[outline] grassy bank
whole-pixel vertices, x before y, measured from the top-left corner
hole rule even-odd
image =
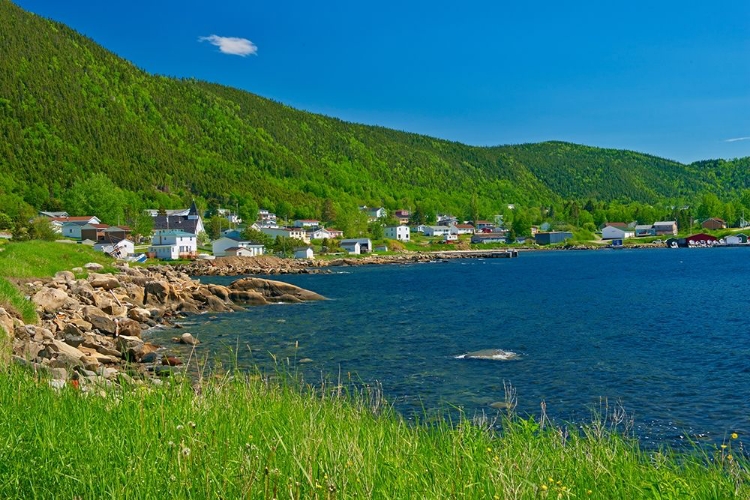
[[[386,407],[377,407],[377,395],[365,391],[358,396],[339,396],[337,387],[320,390],[279,383],[268,383],[259,377],[224,376],[205,382],[198,395],[189,384],[160,388],[98,389],[86,394],[68,387],[58,392],[17,369],[0,375],[0,497],[7,498],[436,498],[749,498],[748,475],[740,459],[728,456],[741,440],[730,440],[728,447],[711,456],[643,452],[636,443],[606,430],[601,422],[565,436],[557,429],[517,418],[505,420],[500,436],[467,421],[410,426]]]
[[[4,243],[0,248],[0,306],[18,313],[25,323],[36,323],[38,318],[35,311],[35,307],[9,279],[16,280],[51,277],[59,271],[80,267],[89,262],[96,262],[105,266],[105,272],[113,270],[112,265],[112,259],[88,246],[82,245],[35,240],[33,241]]]

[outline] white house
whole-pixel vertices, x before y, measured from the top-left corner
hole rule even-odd
[[[294,249],[294,259],[314,259],[314,250],[310,247],[302,247]]]
[[[454,224],[450,226],[450,233],[456,235],[470,234],[474,234],[475,230],[474,226],[470,224]]]
[[[320,227],[320,221],[312,219],[299,219],[294,221],[293,225],[297,228],[315,228]]]
[[[309,243],[308,232],[301,228],[278,228],[262,227],[261,232],[270,236],[274,237],[280,236],[288,238],[292,238],[304,241],[305,243]]]
[[[602,230],[602,239],[605,240],[622,239],[631,238],[635,236],[635,232],[631,230],[626,230],[616,227],[607,225]]]
[[[339,246],[351,254],[357,254],[371,252],[372,250],[372,241],[368,238],[360,238],[358,239],[348,239],[342,240],[339,244]]]
[[[99,218],[95,216],[85,216],[81,217],[56,217],[50,218],[50,223],[54,231],[63,235],[61,236],[79,239],[81,239],[81,235],[80,228],[88,224],[98,224],[101,222]]]
[[[397,226],[386,226],[384,229],[384,237],[390,239],[402,241],[410,241],[410,227],[403,225]]]
[[[386,209],[381,207],[377,208],[372,208],[365,206],[360,206],[360,210],[365,212],[368,216],[368,220],[372,222],[373,221],[384,218],[388,215]]]
[[[450,233],[450,226],[424,226],[424,235],[430,237],[439,236],[443,236]]]
[[[221,257],[229,255],[242,256],[256,256],[263,255],[265,250],[265,245],[257,244],[251,241],[236,239],[225,236],[212,242],[212,248],[214,256]],[[242,252],[238,252],[238,249],[242,249]]]
[[[330,239],[334,237],[329,230],[322,228],[318,228],[316,229],[312,229],[307,231],[307,236],[308,240],[315,240]]]
[[[195,258],[197,251],[197,238],[195,234],[189,233],[179,230],[156,230],[152,238],[152,244],[149,248],[149,254],[159,259],[166,260],[172,260],[182,258]]]
[[[449,232],[449,233],[443,235],[443,241],[447,243],[450,242],[454,242],[458,240],[458,235]]]

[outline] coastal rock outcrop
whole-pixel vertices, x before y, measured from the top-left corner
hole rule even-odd
[[[159,347],[142,340],[142,331],[160,324],[170,325],[172,320],[182,317],[187,313],[230,312],[243,309],[246,305],[259,305],[275,302],[294,302],[325,299],[318,294],[282,282],[253,278],[239,280],[228,287],[214,284],[204,285],[185,273],[166,266],[131,268],[127,264],[118,266],[118,274],[90,273],[87,279],[76,279],[73,271],[58,272],[53,279],[24,284],[25,290],[31,297],[41,320],[39,325],[27,325],[4,309],[0,309],[0,327],[12,334],[13,358],[16,363],[61,379],[74,377],[82,383],[121,383],[124,379],[136,383],[149,373],[161,376],[175,372],[163,370],[179,365],[180,361],[166,354],[155,355]],[[177,340],[190,345],[198,345],[199,341],[188,332]],[[145,366],[144,362],[168,364],[158,370]],[[100,267],[86,265],[87,270],[101,271]]]

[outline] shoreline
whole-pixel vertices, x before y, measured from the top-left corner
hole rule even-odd
[[[582,244],[548,248],[533,247],[503,248],[480,250],[445,250],[418,252],[408,252],[386,255],[368,254],[361,256],[347,256],[330,259],[295,259],[272,256],[246,257],[219,257],[213,260],[195,261],[189,264],[180,264],[173,267],[191,276],[226,276],[259,275],[312,274],[321,274],[333,272],[328,268],[336,267],[425,263],[460,259],[479,258],[494,258],[498,254],[512,252],[518,255],[531,252],[588,251],[614,250],[610,247]],[[625,249],[644,249],[667,248],[663,245],[639,244]]]

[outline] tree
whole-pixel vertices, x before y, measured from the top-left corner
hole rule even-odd
[[[52,228],[50,221],[47,217],[40,216],[31,220],[28,227],[28,234],[30,239],[35,239],[51,241],[56,240],[59,236]]]
[[[384,234],[384,230],[383,225],[378,220],[369,224],[368,231],[372,239],[379,240],[383,238]]]
[[[227,228],[229,225],[226,219],[218,215],[214,215],[207,220],[206,227],[206,231],[210,239],[213,240],[219,239],[221,235],[222,228]]]
[[[327,197],[324,202],[321,217],[322,221],[329,223],[336,220],[336,210],[333,201]]]
[[[4,230],[11,229],[13,226],[13,222],[12,218],[8,215],[2,212],[0,212],[0,230]]]
[[[125,202],[122,191],[104,174],[94,174],[81,181],[76,182],[65,195],[65,205],[69,213],[81,215],[91,215],[99,217],[102,222],[109,224],[121,224],[124,220],[124,210]]]
[[[513,236],[513,241],[518,236],[531,236],[531,228],[527,218],[525,212],[519,209],[518,209],[514,215],[513,220],[511,227],[511,232]]]
[[[243,238],[256,244],[261,244],[270,249],[274,243],[274,238],[271,236],[248,226],[245,229],[242,234]]]

